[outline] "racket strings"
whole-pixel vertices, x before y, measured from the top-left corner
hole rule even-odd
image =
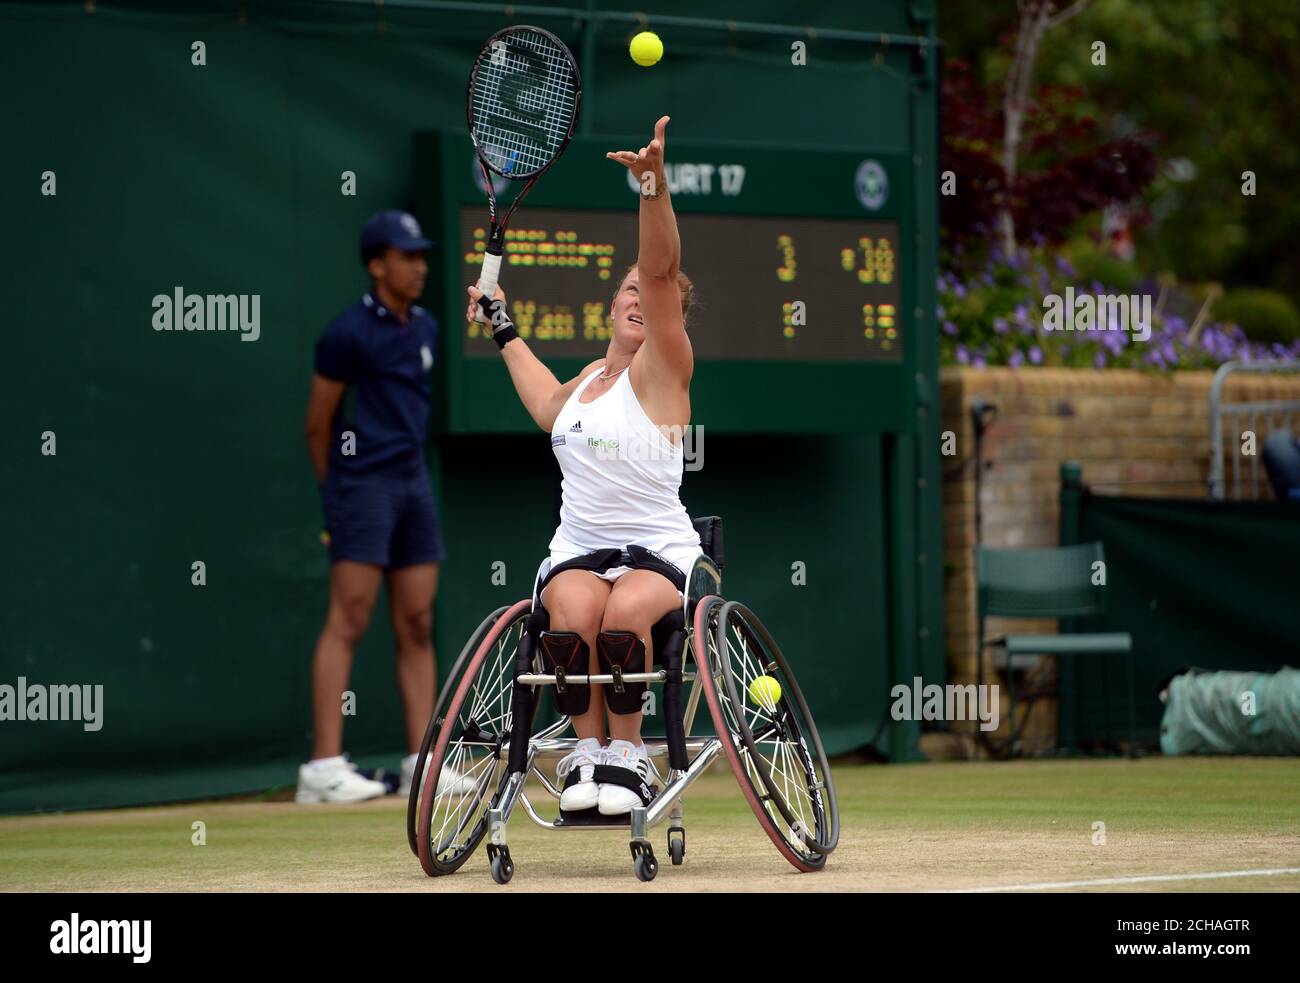
[[[576,108],[576,77],[568,54],[543,35],[520,31],[482,51],[474,79],[471,121],[475,139],[488,163],[507,177],[525,177],[544,169],[552,160],[573,125]]]

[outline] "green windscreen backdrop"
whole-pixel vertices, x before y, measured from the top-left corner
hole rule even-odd
[[[1282,502],[1220,502],[1133,498],[1083,494],[1080,505],[1079,539],[1104,543],[1107,570],[1106,611],[1097,630],[1131,632],[1136,660],[1137,736],[1140,743],[1157,744],[1163,707],[1157,697],[1157,686],[1168,675],[1188,666],[1206,670],[1251,670],[1267,672],[1300,664],[1300,573],[1300,507]],[[1111,739],[1126,737],[1124,667],[1120,659],[1079,658],[1077,685],[1063,691],[1062,728],[1067,728],[1071,711],[1077,713],[1079,740],[1084,743],[1104,740],[1108,700]]]
[[[80,722],[0,721],[0,811],[15,812],[180,800],[291,785],[310,750],[310,659],[326,608],[328,565],[303,427],[315,340],[328,322],[367,288],[356,245],[363,220],[382,208],[415,207],[414,134],[463,127],[469,63],[486,37],[523,16],[367,3],[0,3],[0,92],[6,136],[0,160],[7,375],[2,392],[0,685],[103,685],[103,728],[88,732]],[[724,515],[728,553],[725,593],[752,606],[790,653],[831,753],[866,747],[904,758],[916,735],[883,725],[897,650],[942,675],[940,600],[914,596],[917,542],[939,557],[937,508],[928,506],[915,534],[888,521],[891,498],[911,502],[917,478],[893,462],[921,458],[915,438],[878,434],[716,435],[706,429],[707,467],[686,475],[681,495],[691,513]],[[680,0],[655,4],[656,13],[809,26],[795,35],[664,27],[669,52],[654,70],[637,69],[625,50],[636,21],[601,21],[589,30],[571,13],[527,15],[572,46],[585,74],[583,134],[642,134],[665,112],[676,138],[869,148],[933,170],[933,69],[907,45],[834,42],[818,29],[932,35],[931,3],[766,0],[710,6]],[[541,435],[440,434],[429,444],[448,549],[435,614],[435,643],[444,673],[474,626],[495,606],[526,596],[555,524],[558,471]],[[358,762],[395,767],[405,743],[383,594],[350,677],[356,713],[346,719],[345,746]],[[153,330],[153,298],[176,292],[257,297],[260,335]],[[934,209],[914,229],[921,280],[933,285]],[[791,65],[792,41],[807,42],[807,65]],[[433,295],[427,304],[445,320],[450,298]],[[805,565],[807,587],[791,585],[793,564]],[[506,586],[490,583],[495,562],[505,563]],[[916,621],[890,627],[891,605]],[[603,1],[584,10],[633,10]],[[923,575],[937,586],[938,561]],[[192,583],[201,561],[207,584]]]

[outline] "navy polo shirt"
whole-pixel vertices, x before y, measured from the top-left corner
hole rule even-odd
[[[333,421],[329,465],[331,471],[353,474],[401,474],[423,464],[422,451],[426,438],[431,396],[429,374],[437,347],[438,323],[426,310],[412,305],[405,324],[372,293],[368,293],[336,318],[319,338],[315,351],[315,371],[324,377],[349,384],[350,412],[344,399]],[[355,455],[343,455],[341,434],[348,429],[356,434]]]

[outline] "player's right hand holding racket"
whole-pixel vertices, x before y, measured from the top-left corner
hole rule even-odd
[[[508,312],[506,296],[500,285],[496,285],[493,298],[489,301],[486,294],[475,285],[466,287],[470,300],[466,313],[466,320],[483,322],[486,330],[501,349],[511,340],[519,336]]]

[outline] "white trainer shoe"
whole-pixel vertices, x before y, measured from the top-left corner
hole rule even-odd
[[[452,767],[444,765],[439,780],[437,794],[467,795],[474,791],[475,782]],[[398,796],[409,796],[415,768],[417,754],[413,753],[408,755],[402,760],[400,768],[400,782]]]
[[[344,755],[323,759],[302,765],[299,770],[299,782],[295,798],[296,803],[308,804],[361,801],[379,797],[387,794],[387,787],[381,782],[367,779],[358,773],[355,765],[347,761]]]
[[[634,807],[647,805],[653,797],[652,780],[662,780],[650,759],[643,744],[639,747],[626,741],[613,740],[605,751],[604,766],[624,768],[631,772],[641,794],[627,787],[609,782],[602,783],[599,788],[598,807],[600,814],[608,816],[627,815]]]
[[[556,769],[557,783],[563,787],[559,805],[562,812],[571,812],[589,809],[597,805],[601,787],[593,780],[595,766],[605,763],[605,751],[597,738],[581,739],[572,752],[560,760]]]

